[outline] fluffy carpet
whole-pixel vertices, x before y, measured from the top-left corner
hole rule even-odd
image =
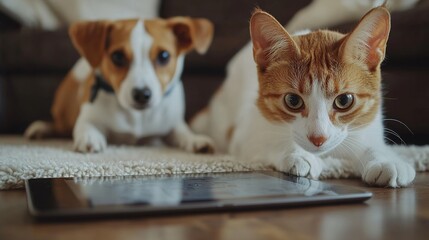
[[[25,179],[34,178],[63,177],[108,176],[165,174],[180,173],[226,172],[274,169],[270,164],[258,162],[239,162],[226,155],[199,155],[187,153],[179,150],[161,147],[125,146],[109,146],[107,150],[102,153],[94,154],[84,154],[72,152],[72,141],[54,139],[50,140],[30,141],[18,136],[0,136],[0,189],[7,189],[22,188]],[[412,147],[396,146],[392,148],[414,164],[417,171],[426,171],[429,166],[429,147]],[[326,158],[323,163],[330,166],[329,171],[322,172],[322,178],[342,178],[356,176],[351,166],[341,159]]]

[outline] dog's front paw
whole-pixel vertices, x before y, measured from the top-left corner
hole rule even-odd
[[[198,153],[202,153],[207,154],[214,153],[215,149],[213,140],[208,137],[201,135],[193,135],[186,139],[184,144],[183,145],[185,150],[189,152]]]
[[[364,170],[362,177],[365,182],[371,185],[387,187],[403,187],[408,185],[414,180],[416,173],[412,166],[406,162],[400,161],[375,161],[368,163]]]
[[[322,164],[322,160],[318,157],[310,153],[306,152],[294,152],[286,157],[281,163],[279,167],[278,165],[279,170],[293,175],[305,177],[309,177],[313,179],[318,179],[323,169]]]
[[[54,130],[53,124],[48,122],[42,121],[35,121],[27,128],[24,134],[24,136],[28,139],[41,139],[53,134]]]
[[[77,152],[88,153],[94,153],[103,151],[106,148],[107,144],[106,139],[104,135],[98,131],[94,129],[90,129],[83,133],[78,134],[75,136],[74,143],[74,147]]]

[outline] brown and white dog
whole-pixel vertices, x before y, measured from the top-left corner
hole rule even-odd
[[[194,49],[201,54],[205,53],[211,43],[213,34],[213,26],[211,22],[201,18],[176,17],[167,19],[104,21],[83,22],[72,25],[69,32],[74,45],[82,56],[63,81],[57,91],[52,108],[53,122],[36,121],[24,132],[27,138],[39,138],[53,136],[66,136],[73,135],[75,149],[80,152],[98,152],[106,148],[107,142],[127,139],[125,143],[134,143],[148,137],[163,137],[168,143],[191,152],[210,152],[214,149],[212,140],[204,136],[193,134],[184,120],[185,103],[183,87],[180,77],[182,72],[185,54]]]

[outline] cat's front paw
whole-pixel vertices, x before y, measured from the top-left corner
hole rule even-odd
[[[387,187],[404,187],[410,184],[414,180],[416,173],[412,166],[406,162],[398,161],[393,161],[387,162],[375,161],[367,164],[362,176],[363,180],[367,183],[371,185]]]
[[[105,137],[103,134],[98,131],[94,129],[90,129],[86,131],[76,134],[74,140],[74,147],[75,151],[85,153],[95,153],[103,151],[107,146],[107,142]]]
[[[298,176],[307,177],[314,179],[318,179],[323,169],[322,164],[322,160],[318,157],[310,153],[306,152],[298,152],[288,155],[286,158],[280,165],[278,170]]]

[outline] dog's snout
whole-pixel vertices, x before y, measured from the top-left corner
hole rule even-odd
[[[150,89],[146,87],[144,88],[138,89],[136,88],[132,90],[132,95],[135,102],[139,104],[144,105],[148,103],[151,97],[152,93]]]

